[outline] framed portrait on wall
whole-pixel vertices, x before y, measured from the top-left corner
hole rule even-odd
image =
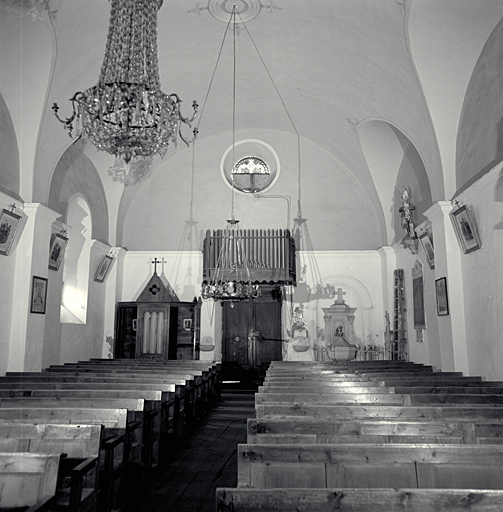
[[[428,265],[430,269],[435,269],[435,264],[434,249],[432,232],[431,228],[423,231],[418,237],[421,243],[422,248]]]
[[[4,209],[0,214],[0,255],[8,255],[14,241],[17,231],[22,221],[22,217],[8,210]]]
[[[45,314],[46,310],[47,287],[48,279],[41,277],[37,276],[33,276],[32,283],[31,303],[30,312],[38,314]]]
[[[59,269],[65,253],[68,241],[68,238],[59,233],[53,233],[51,236],[51,241],[49,255],[49,269],[53,270],[58,271]]]
[[[458,241],[464,253],[466,254],[481,248],[481,241],[479,237],[476,220],[473,208],[463,205],[450,213],[450,215]]]
[[[114,261],[113,257],[108,255],[104,255],[101,260],[97,268],[94,279],[95,281],[103,283],[105,281],[106,277],[112,266]]]
[[[449,309],[447,289],[446,277],[442,277],[435,281],[435,285],[437,308],[437,316],[444,316],[449,315]]]

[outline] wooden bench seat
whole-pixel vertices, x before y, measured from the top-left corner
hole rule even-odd
[[[359,442],[376,443],[436,443],[479,444],[498,444],[503,443],[503,422],[495,423],[490,420],[468,418],[464,421],[441,421],[437,420],[427,421],[377,421],[373,419],[348,420],[297,418],[284,419],[266,418],[248,418],[247,423],[247,444],[255,444],[332,443],[355,443]]]
[[[58,509],[74,512],[93,510],[96,506],[98,495],[98,478],[100,467],[103,468],[105,462],[99,460],[102,435],[102,429],[100,425],[75,425],[6,423],[0,425],[0,452],[18,452],[56,454],[60,454],[61,458],[59,466],[56,499]]]
[[[0,510],[14,509],[16,507],[32,507],[32,511],[52,510],[52,506],[55,505],[55,498],[60,458],[59,454],[10,453],[9,453],[0,452]]]
[[[503,509],[503,491],[491,490],[421,489],[408,488],[396,489],[355,489],[351,488],[305,489],[278,488],[274,489],[216,488],[216,512],[333,512],[337,510],[348,512],[388,512],[392,511],[415,512],[457,512],[468,509],[472,512],[497,512]]]
[[[447,488],[470,489],[503,489],[503,445],[421,444],[289,444],[279,445],[257,444],[239,444],[238,449],[238,486],[260,488],[318,488],[335,487],[358,488]]]

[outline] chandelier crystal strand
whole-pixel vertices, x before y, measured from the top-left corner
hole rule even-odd
[[[64,120],[58,117],[58,104],[53,105],[54,114],[63,123],[74,141],[86,136],[99,150],[108,152],[127,164],[159,154],[164,157],[170,142],[176,143],[178,134],[187,145],[194,140],[197,130],[190,141],[181,134],[181,123],[190,125],[198,113],[198,103],[193,102],[193,115],[189,118],[182,117],[180,110],[180,100],[177,94],[167,95],[161,91],[157,55],[157,28],[158,10],[162,4],[162,0],[111,0],[110,22],[103,63],[97,84],[83,92],[78,92],[72,97],[73,115]],[[114,178],[126,183],[132,180],[126,176],[135,170],[124,166],[121,180],[120,164],[116,162],[113,173]]]

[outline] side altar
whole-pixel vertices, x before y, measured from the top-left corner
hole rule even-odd
[[[343,296],[345,293],[341,288],[337,288],[337,297],[334,303],[328,308],[322,308],[324,313],[325,331],[325,340],[329,359],[338,361],[353,360],[356,358],[358,350],[355,344],[354,321],[356,308],[352,308],[344,301]]]

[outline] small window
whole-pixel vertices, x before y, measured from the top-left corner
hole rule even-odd
[[[266,162],[260,158],[251,156],[240,159],[234,166],[233,171],[233,177],[236,188],[244,192],[253,193],[259,192],[265,189],[270,183],[272,179],[270,170]]]

